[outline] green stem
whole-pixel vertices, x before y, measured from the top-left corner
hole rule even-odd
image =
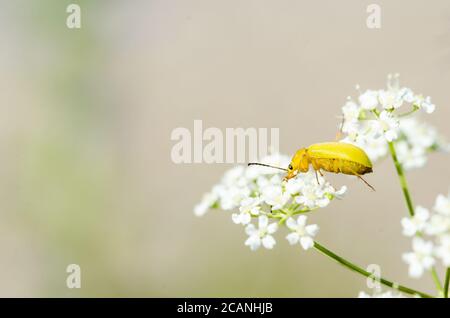
[[[405,113],[399,114],[396,116],[400,117],[404,117],[408,116],[412,114],[421,108],[416,105],[413,105],[413,109],[412,110]]]
[[[407,183],[403,168],[401,164],[398,160],[397,156],[393,142],[388,142],[390,152],[395,165],[400,182],[405,199],[408,209],[410,216],[413,217],[415,213],[411,197]],[[443,289],[435,268],[434,267],[430,270],[437,289],[442,293]]]
[[[448,298],[449,295],[448,294],[449,289],[450,275],[450,267],[448,267],[446,272],[446,276],[445,281],[443,294],[444,298]]]
[[[366,277],[372,277],[371,273],[352,263],[341,257],[336,254],[315,241],[314,242],[314,248],[316,249],[325,255],[333,259],[342,265],[353,271],[358,273]],[[412,295],[418,295],[423,298],[432,298],[432,296],[422,292],[394,283],[386,279],[380,277],[379,279],[380,283],[387,286],[398,290],[404,293]]]
[[[406,180],[402,165],[400,163],[398,160],[397,156],[393,142],[388,142],[390,152],[394,162],[400,181],[400,182],[402,189],[407,205],[410,216],[413,217],[414,215],[414,210],[412,201],[411,197]]]
[[[437,290],[441,293],[443,293],[443,288],[440,281],[439,277],[435,268],[436,267],[432,267],[431,272],[432,276],[436,286]]]
[[[284,215],[286,216],[282,217],[278,223],[280,225],[284,224],[287,219],[289,216],[288,215]]]

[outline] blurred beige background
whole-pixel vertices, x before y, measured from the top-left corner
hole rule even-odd
[[[366,288],[364,279],[313,251],[304,252],[289,246],[281,236],[275,250],[251,252],[243,244],[246,236],[240,227],[233,225],[227,213],[212,213],[202,219],[195,218],[191,209],[231,165],[172,164],[170,132],[177,127],[193,128],[193,119],[202,119],[205,127],[279,127],[281,152],[289,154],[314,142],[333,140],[339,123],[338,115],[347,95],[355,95],[354,84],[360,84],[362,88],[384,88],[387,73],[400,72],[402,83],[433,98],[438,110],[425,118],[450,140],[449,116],[450,44],[450,3],[446,1],[304,1],[292,0],[270,1],[191,1],[124,1],[0,0],[0,217],[0,296],[222,296],[353,297]],[[348,196],[310,217],[321,226],[318,241],[363,266],[372,263],[381,264],[383,276],[429,292],[433,290],[431,278],[409,279],[400,255],[409,249],[409,240],[401,236],[400,220],[407,212],[392,163],[387,159],[375,167],[375,173],[367,178],[378,190],[374,193],[352,178],[332,177],[333,183],[349,185]],[[430,207],[438,193],[447,193],[450,182],[449,156],[434,153],[425,168],[407,174],[415,203]],[[65,25],[67,5],[72,2],[82,5],[82,30],[69,30]],[[366,28],[366,5],[375,2],[382,6],[382,27],[378,31]],[[78,263],[82,270],[82,289],[70,290],[65,286],[67,264]]]

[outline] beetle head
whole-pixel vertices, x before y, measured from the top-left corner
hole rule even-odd
[[[298,150],[293,157],[289,166],[288,167],[287,175],[283,179],[288,180],[294,177],[300,172],[307,172],[309,169],[309,161],[306,148],[301,148],[303,149]]]

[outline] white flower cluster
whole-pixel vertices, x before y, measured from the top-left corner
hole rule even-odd
[[[358,296],[358,298],[406,298],[404,295],[398,292],[393,291],[379,292],[375,292],[375,293],[371,295],[363,291],[361,291]]]
[[[405,169],[409,169],[421,167],[426,163],[428,152],[435,150],[449,150],[449,145],[444,142],[433,127],[427,124],[419,122],[413,115],[420,109],[429,114],[435,110],[435,105],[431,103],[431,98],[416,94],[409,88],[399,86],[398,74],[388,76],[387,90],[367,90],[359,95],[357,102],[350,98],[342,108],[343,118],[341,129],[345,136],[342,141],[355,144],[364,149],[373,162],[384,157],[388,152],[388,142],[394,141],[399,160]]]
[[[447,197],[441,194],[436,199],[432,214],[428,209],[418,206],[415,210],[414,217],[404,218],[401,221],[404,236],[413,237],[412,242],[412,252],[403,254],[403,259],[409,266],[409,276],[416,278],[421,277],[425,270],[429,270],[435,265],[436,260],[440,260],[445,267],[450,267],[450,192]]]
[[[248,167],[238,166],[227,171],[219,184],[214,186],[210,192],[205,194],[202,200],[194,209],[194,213],[198,216],[203,216],[209,209],[216,208],[224,210],[237,210],[230,215],[234,223],[243,225],[248,236],[244,244],[254,251],[261,246],[271,250],[276,243],[273,235],[278,229],[279,225],[286,225],[290,233],[285,237],[290,244],[300,244],[305,250],[314,246],[313,238],[318,230],[318,225],[306,225],[307,218],[303,213],[327,206],[335,198],[341,198],[347,189],[344,185],[338,192],[323,178],[319,176],[319,184],[312,169],[308,173],[300,174],[296,177],[284,182],[278,170],[260,166],[252,166]],[[289,157],[277,153],[261,159],[261,163],[282,167],[287,167],[290,161]],[[256,223],[251,223],[255,219]]]

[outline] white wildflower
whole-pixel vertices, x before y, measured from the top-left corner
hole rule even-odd
[[[437,196],[434,207],[433,208],[436,212],[442,215],[449,216],[450,218],[450,192],[449,194],[446,198],[444,195],[440,194]]]
[[[323,189],[316,187],[312,186],[308,186],[303,189],[301,194],[300,195],[296,197],[295,201],[300,204],[309,208],[312,209],[315,207],[323,207],[327,206],[330,202],[330,198],[327,196],[323,194],[325,194]]]
[[[289,208],[295,203],[301,209],[313,209],[326,206],[333,198],[342,196],[345,191],[345,187],[337,192],[325,179],[319,177],[320,184],[317,183],[314,171],[299,174],[296,178],[291,179],[287,182],[282,182],[282,176],[279,171],[270,168],[257,166],[251,166],[246,168],[242,167],[237,168],[233,168],[226,173],[219,184],[213,187],[211,193],[207,194],[199,205],[195,207],[196,215],[201,215],[205,213],[208,208],[219,208],[223,210],[232,210],[241,207],[240,211],[242,215],[233,217],[235,222],[244,223],[248,221],[248,216],[243,215],[252,212],[254,215],[256,210],[263,214],[282,209]],[[272,155],[261,160],[264,163],[282,167],[287,167],[290,161],[289,157],[280,155]],[[253,201],[250,212],[247,208],[250,201],[245,199],[259,197],[259,201]]]
[[[234,210],[231,216],[233,223],[245,225],[245,230],[249,237],[244,244],[254,250],[261,246],[269,249],[274,247],[276,241],[272,235],[277,230],[277,222],[269,224],[269,217],[278,221],[293,213],[304,213],[318,208],[327,206],[334,199],[341,199],[348,188],[344,186],[337,190],[321,176],[318,184],[313,170],[299,174],[294,178],[284,181],[280,172],[274,169],[258,166],[232,168],[226,172],[220,183],[214,186],[210,193],[206,194],[201,202],[194,209],[195,215],[203,215],[209,209],[219,208],[223,210]],[[290,161],[289,157],[277,154],[260,159],[262,163],[282,167],[287,167]],[[308,228],[308,234],[314,234],[314,226]],[[257,220],[258,226],[252,224],[253,220]],[[306,247],[304,238],[302,245]]]
[[[423,272],[426,270],[430,270],[433,265],[435,264],[435,260],[433,256],[433,243],[429,241],[426,241],[418,237],[414,237],[412,242],[413,252],[405,253],[403,255],[403,259],[409,266],[409,275],[414,278],[418,278],[422,276]]]
[[[387,141],[390,142],[398,138],[398,133],[399,121],[393,116],[391,112],[387,111],[382,111],[379,116],[378,124],[384,135]]]
[[[380,103],[384,109],[389,110],[395,109],[400,107],[403,103],[403,99],[401,95],[398,91],[390,90],[386,90],[388,91],[380,90],[378,94]]]
[[[403,294],[396,292],[389,291],[383,292],[375,292],[375,293],[371,295],[363,291],[362,291],[358,294],[358,298],[406,298]]]
[[[404,102],[411,104],[415,102],[416,97],[414,93],[410,88],[402,87],[399,91],[399,93]]]
[[[292,218],[288,218],[286,222],[287,226],[292,232],[286,236],[286,238],[292,246],[293,245],[298,243],[306,250],[314,246],[314,242],[313,238],[317,233],[319,229],[318,225],[314,224],[310,225],[306,225],[307,216],[301,214],[296,221]]]
[[[412,217],[406,217],[401,220],[401,222],[403,229],[403,234],[406,236],[412,236],[418,233],[423,231],[427,225],[427,222],[429,218],[429,211],[421,206],[417,206],[415,210],[415,215]]]
[[[445,267],[450,266],[450,209],[449,198],[441,194],[437,196],[433,209],[433,213],[430,214],[427,209],[420,207],[416,208],[414,217],[401,219],[404,230],[404,234],[410,236],[420,233],[422,236],[427,235],[427,239],[432,239],[434,243],[433,256],[440,260]],[[430,245],[433,242],[426,243],[425,246],[423,242],[418,245],[421,251],[417,254],[423,255],[422,256],[426,254],[430,256]],[[417,262],[414,262],[414,256],[410,255],[408,258],[413,261],[418,269]],[[411,270],[419,273],[420,269],[417,270],[409,268]]]
[[[342,199],[347,191],[347,186],[343,185],[339,190],[335,191],[334,190],[332,187],[329,187],[329,193],[335,197],[333,198]]]
[[[305,185],[305,182],[301,179],[303,178],[292,178],[288,180],[285,185],[286,191],[287,192],[291,195],[298,195],[301,190]]]
[[[426,149],[421,147],[417,147],[411,146],[406,141],[402,140],[397,143],[395,147],[397,155],[398,160],[402,165],[404,169],[409,170],[415,168],[419,168],[424,166],[427,160],[426,153]]]
[[[262,192],[261,197],[264,202],[270,206],[272,206],[272,210],[277,210],[282,209],[285,205],[290,199],[291,197],[289,193],[283,190],[281,186],[268,186],[264,188],[263,188]]]
[[[198,204],[194,207],[194,214],[199,217],[202,216],[207,213],[208,210],[216,203],[218,199],[218,195],[214,193],[205,193],[200,203]]]
[[[417,95],[414,101],[414,105],[415,105],[420,108],[424,109],[425,112],[430,114],[430,113],[434,112],[435,108],[435,105],[431,102],[431,98],[432,97],[428,96],[425,98],[421,95]]]
[[[277,229],[277,223],[273,223],[269,224],[269,220],[267,216],[261,215],[258,219],[258,228],[255,227],[255,225],[251,224],[248,225],[245,230],[249,238],[245,241],[245,245],[250,247],[251,250],[257,250],[262,244],[266,249],[271,249],[275,246],[276,242],[271,234],[275,233]]]
[[[259,205],[261,201],[259,198],[255,198],[249,197],[243,200],[242,199],[239,209],[240,213],[233,213],[232,216],[233,223],[246,225],[246,224],[250,223],[252,216],[259,216],[261,207]]]
[[[430,219],[425,229],[425,233],[428,235],[433,236],[439,236],[448,233],[450,233],[450,217],[439,214],[433,214]]]
[[[378,104],[378,92],[376,91],[371,90],[367,90],[362,94],[360,95],[358,99],[360,104],[363,109],[371,110],[376,108]]]
[[[222,179],[222,183],[227,186],[245,185],[241,182],[243,182],[243,176],[245,169],[243,166],[235,166],[237,167],[232,168],[226,172],[225,173]]]
[[[220,208],[223,210],[231,210],[237,207],[242,200],[250,195],[250,191],[247,187],[243,186],[242,187],[236,186],[230,186],[227,190],[223,192],[221,197],[220,198]]]
[[[438,241],[438,245],[436,247],[436,255],[442,262],[443,266],[448,267],[450,267],[450,233],[448,233],[448,234],[441,236]]]
[[[426,234],[433,236],[438,236],[450,234],[450,202],[449,197],[439,194],[436,199],[433,209],[436,213],[433,214],[430,219],[425,230]]]
[[[436,129],[428,124],[423,122],[419,122],[415,117],[407,117],[400,120],[400,125],[399,127],[401,132],[405,137],[405,138],[412,146],[424,148],[429,148],[433,146],[437,141],[438,135]]]
[[[342,108],[343,115],[345,119],[345,121],[350,122],[357,122],[359,117],[360,111],[360,107],[354,102],[350,98]]]
[[[342,141],[354,144],[362,148],[373,162],[386,156],[389,151],[388,142],[394,142],[399,161],[406,170],[423,167],[426,163],[428,154],[434,151],[450,151],[450,144],[444,141],[433,127],[416,119],[414,115],[418,109],[424,109],[426,113],[431,113],[435,107],[431,102],[430,96],[425,98],[421,95],[417,95],[409,88],[400,86],[398,74],[388,76],[387,89],[381,90],[373,90],[369,89],[359,95],[356,103],[349,97],[347,103],[342,107],[343,119],[341,129],[344,134]],[[399,109],[409,108],[401,113]]]

